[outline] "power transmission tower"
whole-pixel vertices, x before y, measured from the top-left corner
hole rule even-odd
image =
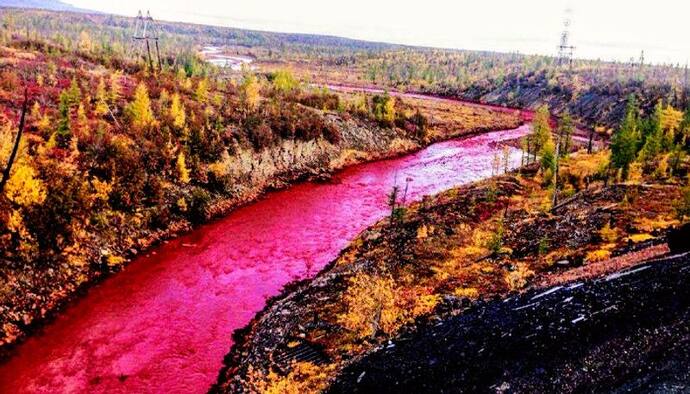
[[[563,24],[564,28],[561,37],[560,44],[558,47],[558,64],[561,65],[567,64],[571,69],[573,64],[573,59],[575,47],[570,44],[570,35],[571,17],[572,11],[569,7],[565,11],[565,16]]]
[[[135,32],[132,38],[137,45],[138,49],[141,50],[141,45],[137,44],[143,41],[146,52],[146,57],[150,70],[154,71],[153,61],[151,54],[151,48],[150,41],[154,41],[155,46],[158,70],[160,71],[162,67],[158,42],[159,40],[159,28],[151,16],[149,11],[147,11],[145,18],[140,10],[138,13],[135,24]]]

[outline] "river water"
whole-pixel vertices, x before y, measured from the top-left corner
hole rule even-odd
[[[91,289],[87,295],[69,307],[51,324],[20,346],[16,355],[0,368],[0,392],[7,393],[204,393],[215,380],[224,356],[232,345],[231,332],[246,325],[265,304],[266,298],[277,294],[286,283],[314,275],[331,260],[360,232],[386,214],[386,195],[396,182],[402,186],[409,177],[409,200],[419,200],[423,196],[491,176],[492,156],[501,149],[495,143],[527,134],[529,126],[518,129],[485,134],[465,139],[437,143],[417,153],[395,159],[354,166],[338,174],[328,183],[303,183],[282,191],[271,193],[258,202],[239,209],[223,219],[199,228],[189,234],[156,248],[132,263],[125,270]],[[520,151],[512,149],[511,166],[520,165]]]

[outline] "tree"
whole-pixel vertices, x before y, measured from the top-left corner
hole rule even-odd
[[[390,224],[393,225],[398,217],[398,196],[400,189],[397,184],[393,186],[391,191],[388,195],[388,205],[391,211],[390,218]]]
[[[535,162],[538,153],[542,150],[544,146],[551,137],[552,130],[550,124],[550,117],[549,106],[543,105],[536,110],[533,122],[533,129],[531,141],[531,145],[533,152]]]
[[[680,126],[680,130],[686,143],[690,141],[690,106],[689,104],[687,108],[684,113],[683,120]]]
[[[96,93],[96,103],[95,107],[94,112],[97,116],[101,116],[105,115],[108,111],[106,86],[103,78],[101,77],[97,86]]]
[[[5,194],[9,200],[18,205],[24,207],[42,203],[46,198],[46,190],[41,180],[37,178],[34,169],[26,163],[19,163],[17,167],[10,177],[5,187]]]
[[[77,117],[78,135],[82,136],[90,133],[87,114],[83,103],[79,103],[77,111]]]
[[[207,102],[209,90],[208,85],[208,81],[205,79],[201,79],[198,83],[197,88],[195,91],[195,98],[198,102],[203,103]]]
[[[683,121],[683,112],[677,110],[668,104],[661,112],[660,119],[660,125],[664,133],[663,149],[667,151],[671,149],[676,140],[676,135],[681,130],[680,128]]]
[[[11,172],[13,165],[18,153],[22,135],[24,130],[26,118],[26,114],[28,106],[28,94],[25,88],[24,97],[24,103],[23,103],[17,135],[14,142],[12,150],[9,156],[3,172],[3,177],[0,183],[0,192],[2,192],[11,176]]]
[[[88,32],[84,30],[82,30],[79,36],[79,40],[78,47],[79,50],[85,52],[89,52],[93,49],[93,44],[90,36]]]
[[[640,137],[638,126],[638,116],[639,110],[635,99],[632,95],[629,99],[625,117],[622,123],[611,139],[611,165],[615,168],[622,170],[623,179],[627,179],[629,172],[630,164],[635,160]]]
[[[108,98],[111,104],[115,104],[120,97],[122,88],[120,82],[121,72],[117,71],[113,73],[109,76],[110,83],[110,89],[109,93]]]
[[[258,106],[260,98],[259,92],[260,90],[260,86],[255,76],[251,73],[247,73],[244,77],[242,84],[240,86],[240,98],[245,107],[250,110],[254,110]]]
[[[648,168],[655,166],[655,162],[657,158],[662,151],[664,143],[664,134],[660,128],[655,128],[651,135],[648,136],[644,145],[642,149],[639,154],[639,160]]]
[[[391,126],[394,124],[395,118],[395,99],[386,92],[384,95],[377,95],[373,97],[373,114],[375,119],[379,122],[385,123],[386,125]]]
[[[289,93],[293,91],[298,87],[298,83],[290,71],[286,70],[277,70],[273,75],[273,80],[272,82],[274,89],[280,93],[285,94]]]
[[[79,87],[76,77],[74,77],[71,81],[69,89],[67,90],[67,94],[68,104],[70,107],[75,106],[81,101],[81,90]]]
[[[556,146],[552,138],[548,138],[543,145],[541,150],[539,153],[541,163],[541,167],[544,175],[544,180],[546,183],[550,183],[552,179],[556,169]]]
[[[572,118],[568,112],[565,112],[559,121],[558,130],[557,134],[559,138],[559,149],[560,157],[566,157],[570,152],[572,145],[572,136],[575,129],[574,124]]]
[[[184,105],[181,101],[179,94],[175,93],[172,97],[172,100],[170,110],[170,115],[173,121],[173,126],[179,129],[184,128],[186,120],[186,114],[185,110]]]
[[[134,126],[138,128],[144,128],[152,125],[155,121],[151,107],[151,103],[145,83],[141,82],[136,88],[133,102],[128,105],[127,110]]]
[[[184,152],[180,152],[177,157],[176,164],[179,179],[181,182],[186,184],[190,182],[189,170],[186,165],[186,161],[185,157]]]
[[[58,146],[62,148],[67,148],[72,140],[70,105],[70,99],[68,91],[63,91],[60,95],[58,109],[59,116],[58,125],[56,132],[56,141]]]

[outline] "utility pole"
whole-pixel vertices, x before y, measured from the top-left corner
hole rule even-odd
[[[158,71],[161,71],[162,67],[158,42],[160,38],[158,28],[149,11],[148,10],[144,18],[141,9],[138,13],[135,24],[135,32],[132,38],[136,42],[144,41],[146,50],[146,56],[150,70],[154,72],[154,67],[152,58],[150,41],[154,42],[156,52]]]
[[[572,69],[573,63],[573,59],[575,47],[570,44],[570,35],[571,17],[572,11],[569,7],[565,11],[565,16],[563,24],[563,30],[561,34],[560,44],[558,47],[558,65],[561,66],[567,64],[570,69]]]

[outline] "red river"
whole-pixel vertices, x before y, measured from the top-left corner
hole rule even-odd
[[[409,200],[418,200],[423,196],[490,176],[492,159],[499,147],[494,143],[527,134],[528,125],[515,130],[490,133],[469,138],[438,143],[412,155],[352,167],[336,175],[330,183],[303,183],[282,191],[271,193],[260,201],[237,210],[228,216],[154,249],[131,264],[123,271],[91,289],[85,297],[69,306],[57,319],[20,346],[14,357],[0,367],[0,391],[6,393],[204,393],[215,380],[223,358],[232,344],[231,332],[246,325],[265,304],[266,298],[277,294],[286,283],[314,275],[331,260],[360,232],[386,214],[386,196],[396,181],[400,186],[411,177]],[[512,149],[512,165],[520,164],[520,152]]]

